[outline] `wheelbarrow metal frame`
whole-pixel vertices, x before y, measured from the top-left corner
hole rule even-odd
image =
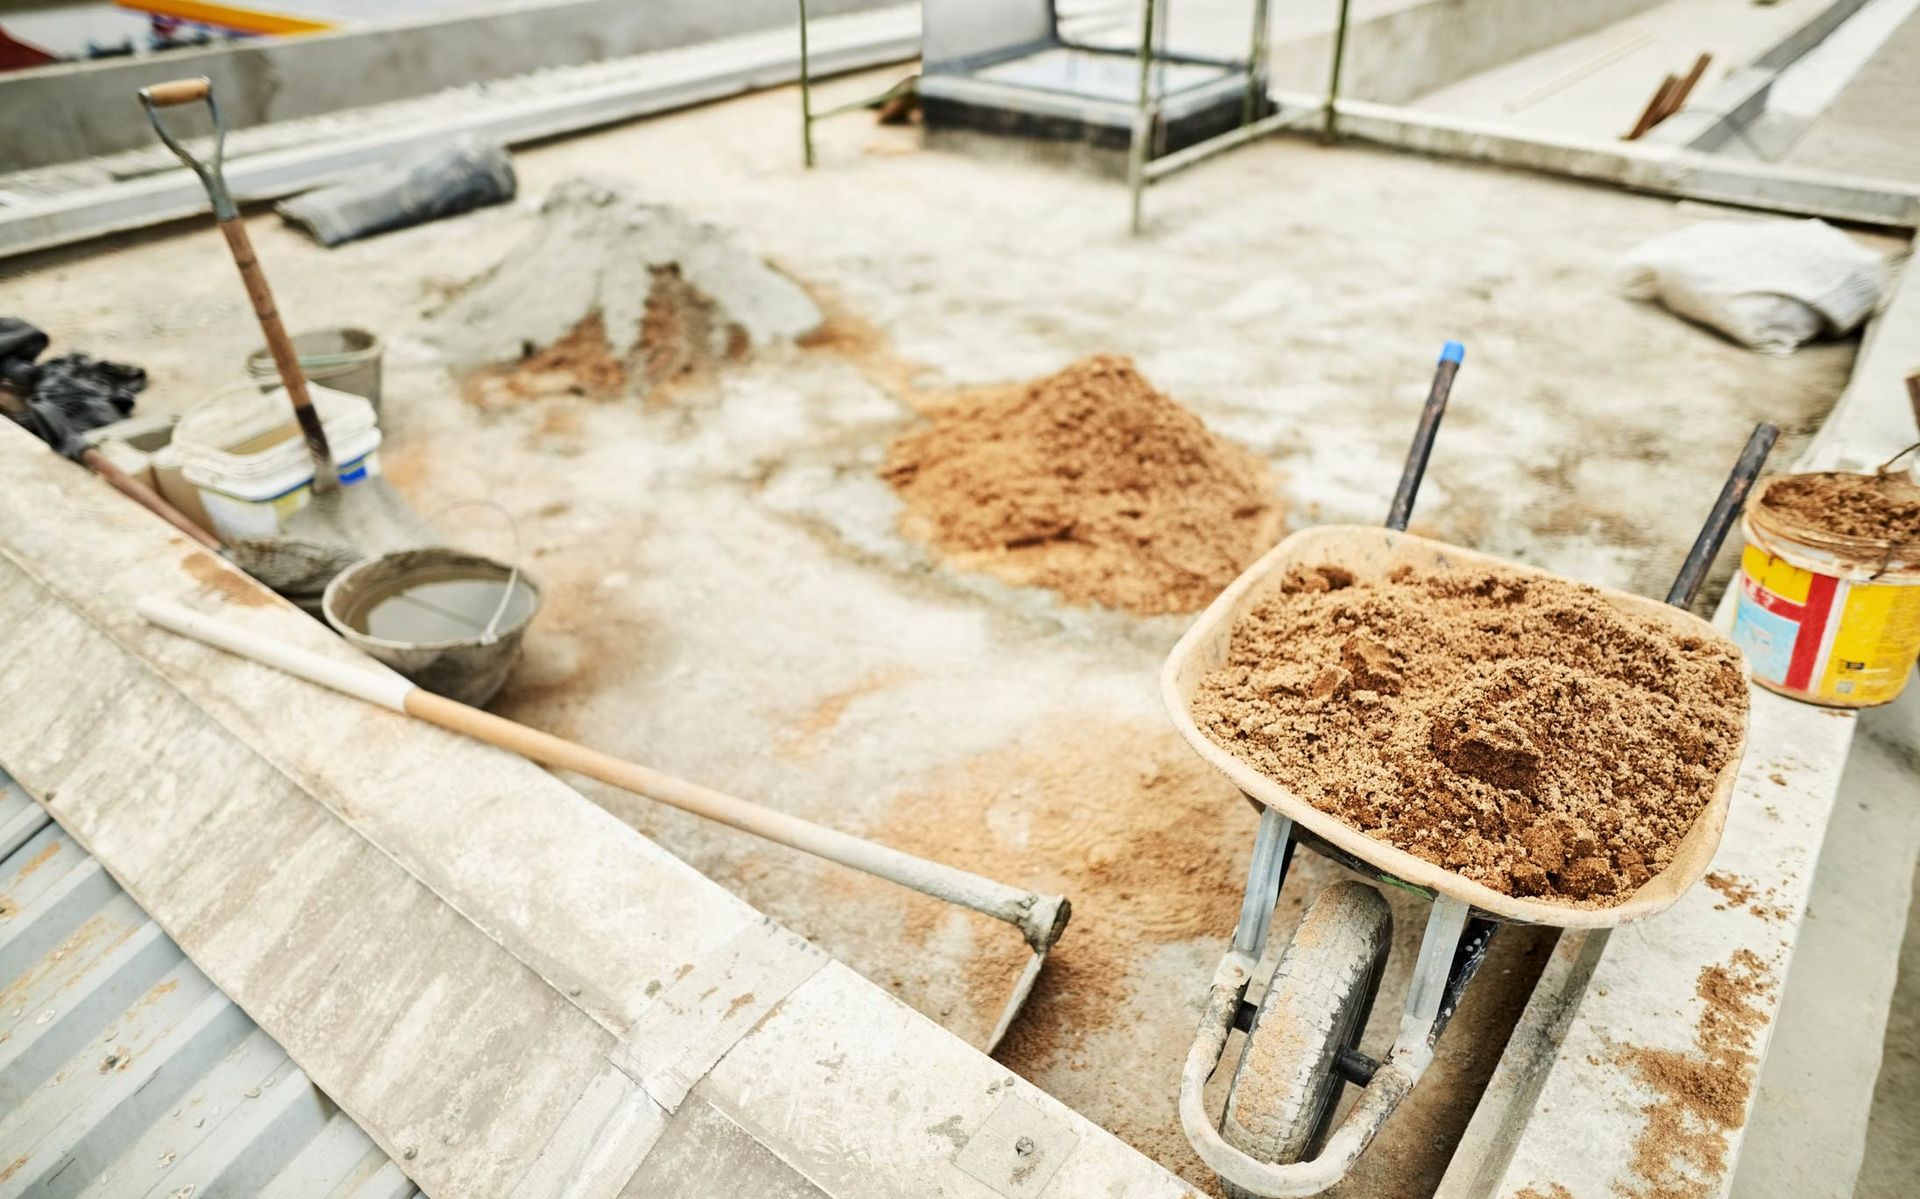
[[[1405,882],[1295,827],[1289,816],[1248,796],[1261,811],[1246,889],[1231,946],[1218,965],[1180,1080],[1179,1107],[1182,1128],[1195,1151],[1223,1180],[1243,1190],[1280,1199],[1318,1194],[1341,1181],[1430,1063],[1438,1040],[1483,961],[1499,923],[1461,899]],[[1379,1063],[1356,1051],[1342,1052],[1332,1068],[1364,1088],[1359,1100],[1312,1160],[1266,1164],[1225,1141],[1206,1108],[1203,1088],[1218,1068],[1232,1030],[1251,1028],[1253,1010],[1244,998],[1264,948],[1296,840],[1373,880],[1431,896],[1432,903],[1394,1043]],[[1679,572],[1665,602],[1688,609],[1777,435],[1776,427],[1763,423],[1755,428]],[[1441,357],[1387,521],[1387,527],[1404,532],[1463,351],[1450,341]]]

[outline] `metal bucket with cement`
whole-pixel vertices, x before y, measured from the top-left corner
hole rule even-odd
[[[373,405],[376,417],[380,412],[383,351],[382,341],[375,333],[356,328],[344,327],[299,334],[292,340],[300,365],[309,382],[362,396]],[[249,355],[246,364],[250,376],[265,391],[279,385],[280,376],[269,351],[263,346]]]
[[[327,622],[347,640],[424,688],[469,705],[482,706],[499,691],[518,657],[524,632],[541,604],[539,587],[516,567],[454,549],[439,546],[393,552],[360,562],[336,576],[323,594],[323,612]]]

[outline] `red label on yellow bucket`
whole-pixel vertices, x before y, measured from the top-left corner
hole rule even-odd
[[[1750,544],[1744,550],[1732,638],[1747,655],[1755,679],[1773,688],[1822,702],[1864,707],[1890,701],[1902,690],[1920,649],[1920,586],[1858,582],[1804,569]]]

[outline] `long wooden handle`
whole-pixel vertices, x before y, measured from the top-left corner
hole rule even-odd
[[[315,468],[313,491],[318,496],[338,487],[336,466],[319,416],[312,406],[306,380],[292,342],[283,325],[269,285],[253,249],[243,221],[237,218],[218,222],[247,291],[257,319],[288,395]]]
[[[208,97],[211,91],[211,80],[205,76],[153,84],[140,90],[140,95],[156,107],[170,107],[202,100]]]
[[[245,658],[516,753],[547,766],[571,770],[668,805],[887,880],[1015,925],[1036,952],[1045,952],[1059,938],[1071,912],[1065,897],[1035,894],[955,867],[918,857],[629,762],[426,691],[393,674],[372,671],[278,642],[168,601],[148,597],[137,601],[136,610],[150,623]]]
[[[127,474],[114,464],[97,448],[88,448],[82,455],[82,462],[108,483],[206,548],[218,552],[223,548],[221,542],[209,532],[199,526],[149,486]]]

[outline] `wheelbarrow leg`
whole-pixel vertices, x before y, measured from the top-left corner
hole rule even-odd
[[[1470,911],[1468,904],[1444,895],[1437,895],[1432,904],[1393,1052],[1394,1059],[1406,1055],[1417,1071],[1427,1064],[1440,1031],[1444,1001],[1453,987],[1454,965]]]
[[[1292,821],[1272,808],[1263,808],[1260,819],[1243,904],[1233,940],[1233,949],[1257,962],[1264,950],[1277,900],[1293,852]]]

